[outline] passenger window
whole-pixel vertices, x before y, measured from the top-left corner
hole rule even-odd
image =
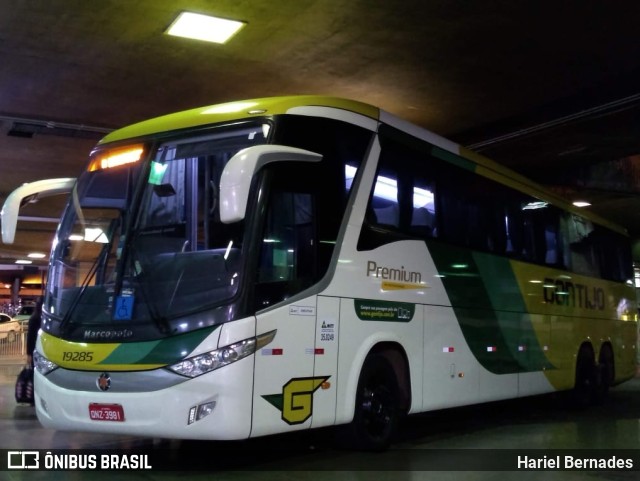
[[[436,231],[436,205],[434,196],[433,167],[428,154],[421,152],[399,142],[383,138],[383,150],[380,157],[378,171],[366,214],[367,225],[388,231],[388,238],[375,240],[375,244],[394,241],[402,237],[411,237],[428,238],[434,236]],[[365,238],[363,246],[369,243]]]
[[[572,270],[580,274],[591,276],[599,276],[600,272],[599,266],[594,249],[594,239],[596,236],[593,223],[577,215],[571,214],[567,214],[564,227],[569,249],[569,261]]]
[[[414,182],[412,202],[411,232],[419,235],[423,237],[431,237],[435,235],[435,224],[436,220],[435,211],[435,202],[433,188],[432,184],[421,178],[416,178]]]
[[[374,191],[371,202],[371,209],[373,212],[376,224],[389,227],[399,228],[398,182],[396,173],[389,171],[381,170],[376,179]]]

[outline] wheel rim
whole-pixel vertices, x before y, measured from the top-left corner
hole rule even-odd
[[[368,386],[363,389],[361,407],[363,426],[367,433],[375,438],[384,438],[392,426],[392,422],[394,414],[394,409],[393,396],[391,391],[387,386],[378,384],[374,386]]]

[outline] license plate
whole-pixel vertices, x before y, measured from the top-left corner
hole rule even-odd
[[[89,415],[91,420],[98,421],[102,421],[123,422],[125,419],[123,405],[114,404],[89,403]]]

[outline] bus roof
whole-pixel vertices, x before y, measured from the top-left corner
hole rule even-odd
[[[252,118],[257,116],[285,114],[297,107],[307,107],[311,106],[337,108],[365,116],[375,121],[380,121],[405,131],[409,134],[432,143],[469,162],[469,167],[480,175],[491,178],[576,214],[626,235],[625,229],[593,213],[576,208],[566,199],[554,193],[543,186],[484,156],[445,139],[440,136],[369,104],[344,98],[316,95],[298,95],[250,99],[207,106],[161,116],[124,127],[109,134],[100,141],[98,145],[166,132]]]
[[[306,106],[334,107],[360,114],[378,120],[380,109],[361,102],[329,96],[312,96],[290,96],[253,99],[225,103],[192,109],[155,118],[131,125],[117,130],[107,135],[101,140],[100,144],[164,132],[195,127],[229,121],[246,119],[261,115],[269,115],[286,114],[291,108]]]

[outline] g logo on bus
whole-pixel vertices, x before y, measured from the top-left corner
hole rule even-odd
[[[281,394],[265,395],[261,396],[268,402],[282,412],[282,420],[291,425],[300,424],[304,422],[311,417],[313,410],[313,393],[328,380],[330,376],[322,376],[320,377],[293,378],[284,385]]]
[[[100,375],[97,379],[96,383],[98,388],[102,391],[106,391],[110,389],[111,383],[111,379],[108,373],[105,372]]]

